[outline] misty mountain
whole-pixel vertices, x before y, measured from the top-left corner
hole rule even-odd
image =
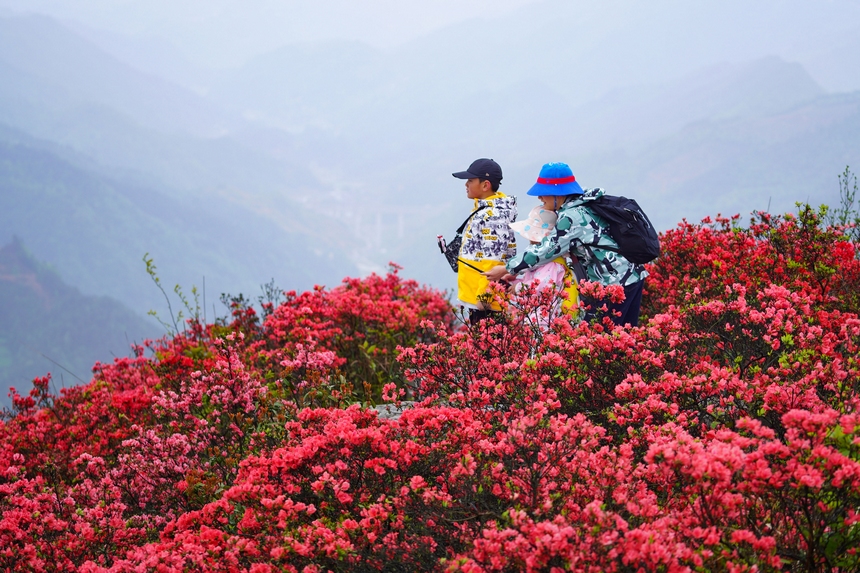
[[[338,43],[287,47],[251,60],[246,66],[227,72],[209,95],[254,116],[264,121],[298,130],[314,126],[331,135],[328,167],[317,172],[324,189],[305,203],[321,212],[333,201],[351,203],[351,208],[331,214],[362,237],[370,259],[405,261],[409,274],[441,286],[452,282],[430,239],[457,225],[468,207],[450,174],[478,156],[494,156],[505,168],[504,192],[523,197],[542,162],[568,160],[584,183],[637,197],[663,230],[685,218],[696,220],[715,211],[747,214],[753,209],[793,209],[795,200],[833,200],[836,195],[835,174],[858,160],[860,133],[842,133],[844,125],[831,121],[826,93],[802,66],[772,55],[738,63],[721,62],[662,82],[654,81],[608,91],[575,81],[583,55],[603,44],[558,48],[551,63],[569,71],[560,79],[547,72],[515,60],[527,41],[500,27],[500,35],[513,44],[486,66],[492,50],[469,41],[466,22],[413,43],[395,53]],[[564,24],[543,19],[530,23],[506,22],[535,29],[532,38],[550,46],[563,41],[550,31]],[[459,51],[459,61],[480,62],[492,81],[469,81],[455,57],[436,59],[440,52]],[[793,125],[800,117],[806,131],[798,135]],[[409,223],[409,233],[401,234],[404,217]],[[541,26],[551,38],[539,39]],[[507,73],[493,74],[494,64]]]
[[[494,157],[504,168],[503,192],[518,197],[521,216],[536,202],[525,194],[545,161],[567,161],[582,185],[636,198],[661,230],[708,215],[793,210],[795,201],[837,203],[837,173],[860,164],[860,90],[860,4],[846,0],[812,3],[801,0],[655,2],[560,0],[525,2],[517,10],[484,10],[481,18],[447,17],[429,33],[398,34],[406,41],[382,41],[380,22],[341,0],[317,4],[226,0],[216,3],[104,2],[0,0],[0,5],[52,14],[56,17],[0,10],[0,245],[20,236],[32,256],[13,244],[0,253],[4,332],[0,334],[0,372],[14,372],[15,383],[54,369],[39,353],[47,354],[84,378],[94,360],[125,353],[124,334],[150,308],[166,314],[164,299],[144,270],[143,253],[153,257],[163,284],[205,287],[207,314],[223,291],[255,296],[270,278],[281,288],[302,290],[400,263],[406,276],[444,288],[456,282],[434,242],[437,234],[451,235],[471,207],[460,181],[450,176],[478,157]],[[89,327],[74,308],[83,308],[117,336],[81,347]],[[333,21],[359,11],[353,22]],[[218,65],[206,69],[194,63],[207,60]]]
[[[301,144],[292,141],[290,157],[275,157],[250,148],[229,137],[228,133],[256,129],[241,118],[194,94],[166,81],[135,71],[50,18],[35,16],[0,18],[0,121],[43,139],[65,144],[93,158],[104,165],[139,172],[152,181],[178,189],[207,194],[237,190],[242,194],[263,195],[309,183],[313,178],[300,156]]]
[[[856,166],[860,157],[860,91],[849,94],[825,95],[778,113],[695,122],[635,153],[622,150],[582,156],[577,161],[589,166],[589,181],[595,181],[615,192],[644,197],[642,202],[654,224],[660,228],[672,227],[681,217],[697,223],[704,216],[741,214],[744,221],[752,209],[778,213],[794,211],[796,201],[836,206],[839,202],[837,176],[847,165]]]
[[[238,110],[248,117],[290,130],[303,130],[311,125],[339,131],[346,116],[361,111],[362,105],[378,103],[369,101],[369,97],[393,77],[382,53],[361,42],[332,42],[289,45],[252,59],[239,68],[223,72],[213,84],[207,94],[213,100]]]
[[[406,265],[406,274],[444,286],[452,281],[435,251],[434,235],[456,227],[468,205],[462,198],[462,184],[449,176],[479,156],[495,157],[505,168],[504,192],[523,197],[541,164],[556,159],[570,162],[582,183],[637,197],[663,228],[719,210],[739,213],[806,199],[814,181],[823,195],[845,163],[855,164],[856,135],[842,134],[826,113],[829,98],[805,66],[784,56],[792,53],[802,61],[823,57],[853,40],[841,34],[830,39],[825,32],[837,26],[850,30],[856,7],[840,0],[817,8],[801,2],[708,2],[692,5],[664,0],[646,5],[615,0],[599,4],[550,0],[529,4],[512,13],[461,21],[395,47],[379,48],[354,40],[290,43],[247,59],[241,65],[194,75],[194,92],[166,84],[217,117],[229,117],[219,137],[205,137],[178,118],[172,132],[145,120],[148,108],[136,109],[134,93],[116,105],[104,95],[81,96],[65,108],[45,94],[84,93],[69,80],[54,80],[35,60],[0,56],[0,72],[15,81],[0,83],[0,111],[9,123],[42,139],[63,143],[97,161],[99,174],[148,188],[185,190],[186,201],[228,201],[273,222],[283,230],[312,227],[307,221],[322,221],[328,230],[315,243],[347,257],[363,271],[380,270],[390,259]],[[129,52],[133,39],[90,42],[66,29],[64,47],[83,50],[80,59],[104,70],[122,64],[130,78],[147,76],[159,67],[138,53],[136,73]],[[237,8],[228,0],[223,11],[211,15],[215,27],[229,28],[223,17]],[[166,77],[191,64],[179,56],[177,69],[164,64]],[[808,130],[795,138],[791,121],[800,121]],[[25,22],[34,36],[50,26]],[[162,47],[183,44],[168,33]],[[169,55],[160,51],[155,60],[168,61]],[[174,112],[168,105],[163,122]]]
[[[577,124],[576,131],[589,133],[589,146],[608,147],[619,143],[646,144],[674,133],[697,121],[746,118],[776,114],[812,100],[826,93],[800,64],[784,61],[774,55],[740,64],[724,63],[704,68],[664,84],[640,86],[616,90],[573,110],[571,121]]]
[[[773,114],[808,101],[825,93],[801,65],[772,56],[738,64],[723,63],[703,68],[663,83],[650,83],[604,92],[598,87],[567,85],[550,75],[542,77],[497,56],[491,65],[508,65],[506,76],[482,69],[493,81],[468,81],[452,60],[449,68],[433,61],[441,43],[459,37],[448,30],[435,45],[428,45],[428,38],[394,54],[345,43],[287,47],[254,59],[241,68],[226,73],[209,96],[261,121],[297,130],[313,127],[326,129],[340,154],[333,155],[342,171],[357,175],[340,179],[342,185],[358,184],[362,173],[372,176],[377,193],[384,194],[402,179],[415,174],[418,163],[426,174],[461,157],[486,154],[486,148],[507,159],[506,164],[540,164],[548,159],[629,144],[642,146],[672,134],[692,122]],[[564,76],[577,76],[577,55],[569,50],[558,53],[556,63],[569,70]],[[461,59],[483,62],[489,57],[481,46],[462,46]]]
[[[172,41],[155,35],[142,35],[130,36],[110,30],[99,28],[84,24],[79,21],[61,18],[62,25],[113,57],[148,76],[156,76],[201,95],[212,82],[215,75],[214,71],[194,64],[187,57]]]
[[[148,187],[133,180],[111,177],[94,170],[88,160],[69,150],[62,154],[53,146],[10,129],[0,127],[0,240],[7,241],[14,235],[20,236],[39,260],[47,261],[68,281],[85,293],[112,296],[141,313],[164,307],[164,300],[146,274],[141,258],[148,252],[154,259],[165,285],[181,284],[187,292],[194,284],[201,288],[205,276],[211,304],[222,291],[252,295],[259,293],[259,286],[273,278],[284,289],[305,289],[317,283],[335,285],[345,276],[357,273],[346,257],[319,240],[319,228],[309,219],[287,229],[233,202],[185,198],[166,187]]]
[[[3,326],[0,336],[0,408],[12,405],[7,396],[9,387],[14,386],[22,396],[30,391],[32,378],[52,373],[55,389],[90,381],[92,367],[96,361],[111,362],[114,357],[130,355],[130,344],[161,336],[165,333],[148,320],[143,319],[116,300],[109,297],[86,296],[64,283],[56,272],[30,255],[18,239],[0,248],[0,322]]]
[[[438,0],[432,3],[350,2],[346,0],[327,0],[319,2],[250,0],[174,3],[143,0],[0,0],[0,5],[48,14],[90,29],[85,35],[144,70],[175,70],[178,58],[164,58],[165,48],[181,50],[183,58],[217,69],[243,62],[283,45],[331,40],[358,41],[392,53],[432,46],[435,57],[430,61],[451,72],[482,67],[501,72],[482,79],[494,84],[509,76],[521,77],[521,69],[536,71],[534,78],[561,82],[586,92],[597,85],[603,91],[639,84],[660,83],[722,61],[739,63],[772,54],[800,63],[829,91],[860,90],[860,74],[845,72],[857,71],[857,33],[860,26],[860,6],[853,0],[810,2],[803,0],[704,0],[692,3],[681,0],[655,0],[648,2],[609,0],[597,3],[584,0],[513,0],[490,2],[474,0]],[[98,30],[114,35],[110,42],[99,37]],[[135,44],[153,54],[132,53]],[[570,55],[575,55],[579,65],[569,68]],[[487,46],[481,53],[474,49],[476,44]],[[485,59],[474,59],[480,53],[490,56]]]
[[[139,72],[114,58],[51,18],[37,15],[26,15],[12,18],[0,18],[0,59],[9,66],[61,90],[60,97],[44,98],[54,106],[67,108],[82,103],[102,104],[130,117],[135,122],[166,132],[181,132],[202,135],[215,135],[235,127],[240,122],[191,92],[155,76]]]
[[[512,14],[473,19],[451,25],[392,49],[380,50],[354,42],[321,42],[289,45],[250,60],[214,84],[210,95],[274,115],[296,111],[293,102],[312,109],[321,94],[331,122],[336,129],[361,129],[387,122],[406,131],[426,129],[440,107],[450,107],[452,102],[489,98],[518,86],[532,86],[533,98],[548,90],[573,106],[586,104],[614,91],[664,85],[708,67],[742,64],[777,53],[818,61],[826,55],[843,65],[851,59],[840,52],[855,35],[828,37],[834,26],[851,26],[850,12],[860,21],[860,7],[845,1],[814,5],[804,2],[708,2],[686,3],[665,0],[647,3],[612,0],[600,3],[550,0],[526,5]],[[387,110],[389,115],[368,114],[363,106]],[[318,119],[312,114],[304,118],[306,125]]]
[[[302,207],[301,200],[319,187],[307,156],[317,154],[313,137],[298,138],[280,130],[273,138],[271,130],[248,122],[182,88],[135,71],[48,17],[29,16],[0,19],[0,121],[17,128],[13,140],[25,132],[41,147],[47,146],[68,161],[72,150],[75,164],[97,177],[152,191],[185,204],[177,210],[193,218],[190,228],[174,220],[166,236],[178,237],[205,225],[206,217],[221,223],[236,218],[257,231],[249,244],[240,232],[235,240],[242,245],[215,245],[216,254],[204,254],[193,248],[172,253],[181,269],[209,268],[209,272],[185,274],[183,280],[227,275],[235,279],[221,287],[230,290],[256,289],[271,276],[281,276],[283,286],[307,287],[317,282],[338,282],[344,276],[357,274],[349,253],[340,252],[349,242],[340,241],[336,233],[314,233],[313,217]],[[108,293],[129,301],[145,292],[138,288],[118,295],[119,284],[97,273],[91,278],[79,269],[62,268],[65,277],[87,293]],[[245,253],[253,245],[269,244],[288,253],[317,252],[301,268],[289,273],[256,263],[270,255],[272,261],[281,261],[275,254]],[[150,238],[140,236],[139,246],[123,270],[139,272],[138,263]],[[41,249],[41,243],[27,239],[45,260],[55,261],[58,253]],[[219,262],[203,265],[190,261],[179,264],[180,258],[200,255]],[[331,275],[326,269],[332,260],[338,262],[340,271]],[[119,211],[119,220],[130,215],[112,207],[107,212]],[[2,198],[7,206],[14,200],[11,193]],[[208,130],[222,132],[216,136],[201,135]],[[83,190],[77,200],[91,200]],[[54,235],[46,240],[63,244]],[[8,237],[11,232],[6,226],[0,229]],[[32,200],[25,195],[18,197],[24,202]]]

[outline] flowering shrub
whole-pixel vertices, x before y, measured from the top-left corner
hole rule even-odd
[[[229,325],[206,325],[193,321],[182,335],[149,343],[151,358],[139,347],[135,358],[95,365],[92,383],[66,390],[57,398],[48,393],[49,379],[37,379],[29,396],[13,395],[14,415],[0,426],[0,567],[12,570],[76,570],[88,562],[106,567],[128,550],[155,539],[169,522],[220,497],[236,478],[241,460],[280,444],[286,434],[286,424],[306,405],[337,405],[380,394],[383,384],[405,384],[396,361],[397,344],[429,339],[421,323],[451,324],[450,306],[440,293],[399,278],[395,267],[388,275],[346,280],[339,287],[302,294],[288,293],[288,299],[261,323],[252,309],[237,308]],[[373,377],[359,378],[362,373],[373,373]]]
[[[739,217],[706,219],[699,226],[684,222],[661,236],[662,255],[649,270],[651,276],[645,285],[649,296],[643,297],[643,309],[649,316],[663,311],[671,304],[681,304],[687,294],[701,294],[707,298],[720,299],[726,286],[738,284],[756,291],[774,283],[794,291],[805,291],[819,308],[835,309],[855,313],[860,312],[860,291],[856,288],[860,275],[857,245],[849,241],[844,229],[837,227],[822,227],[822,220],[827,211],[826,207],[816,210],[804,204],[797,214],[773,215],[756,212],[747,229],[738,225]]]
[[[444,296],[388,273],[288,297],[259,315],[237,304],[230,324],[191,324],[185,333],[138,350],[137,357],[96,366],[91,384],[50,396],[47,379],[37,379],[29,396],[14,396],[15,414],[0,425],[0,568],[12,571],[521,571],[860,571],[860,321],[855,283],[860,271],[854,246],[838,228],[822,227],[818,213],[804,208],[798,216],[758,217],[745,229],[733,218],[681,226],[663,235],[664,255],[649,269],[641,327],[616,327],[609,321],[583,323],[553,311],[546,291],[527,287],[502,302],[504,317],[468,328],[456,325]],[[398,419],[382,419],[369,404],[412,399]],[[582,293],[600,299],[622,296],[621,290],[581,284]]]

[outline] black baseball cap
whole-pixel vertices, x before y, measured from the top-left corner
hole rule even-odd
[[[475,178],[488,180],[492,183],[500,184],[503,177],[501,167],[492,159],[482,158],[474,161],[466,171],[452,173],[453,176],[460,179],[466,179]]]

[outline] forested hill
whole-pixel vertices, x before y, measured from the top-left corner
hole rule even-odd
[[[29,255],[21,241],[16,238],[0,249],[0,375],[0,404],[10,406],[7,396],[8,388],[12,385],[25,394],[30,389],[32,378],[52,372],[57,388],[90,382],[92,365],[97,361],[110,362],[116,357],[129,355],[130,343],[163,335],[157,326],[134,313],[120,302],[105,296],[86,296],[64,282],[57,273]]]

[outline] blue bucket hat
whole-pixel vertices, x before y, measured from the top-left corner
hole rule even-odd
[[[527,195],[534,196],[563,196],[577,194],[583,194],[583,190],[575,178],[570,167],[564,163],[559,162],[555,163],[547,163],[542,167],[536,182],[527,193]]]

